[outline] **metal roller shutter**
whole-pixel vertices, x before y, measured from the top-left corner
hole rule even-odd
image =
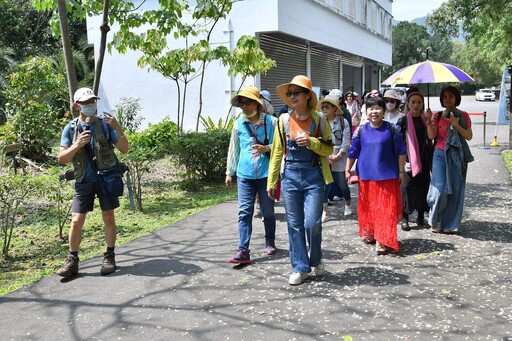
[[[261,34],[259,37],[260,47],[265,53],[266,57],[270,58],[276,61],[277,66],[269,70],[265,75],[261,75],[261,81],[260,88],[268,90],[270,92],[275,112],[284,104],[278,97],[276,93],[276,86],[291,81],[294,76],[302,74],[306,75],[306,45],[298,45],[278,39],[269,35]]]
[[[340,72],[339,62],[340,56],[333,53],[328,52],[316,49],[311,49],[311,79],[314,86],[330,90],[334,88],[339,88]]]

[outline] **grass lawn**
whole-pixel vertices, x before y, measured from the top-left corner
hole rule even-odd
[[[511,176],[510,178],[512,182],[512,150],[506,150],[502,152],[502,156]]]
[[[61,266],[68,252],[67,235],[69,223],[65,224],[63,231],[63,239],[59,238],[55,209],[51,204],[38,202],[34,197],[35,204],[24,211],[23,218],[14,230],[8,258],[0,258],[0,296],[4,295],[53,273]],[[177,182],[170,178],[153,179],[145,184],[143,190],[143,204],[144,212],[130,210],[130,204],[126,195],[120,198],[121,207],[116,210],[116,220],[118,228],[117,246],[164,227],[193,214],[220,203],[236,195],[236,189],[226,189],[222,180],[217,183],[207,184],[202,184],[202,189],[198,191],[186,191],[181,189]],[[83,231],[83,237],[79,257],[83,260],[99,255],[105,251],[105,242],[101,212],[96,201],[96,206],[94,212],[88,214]]]

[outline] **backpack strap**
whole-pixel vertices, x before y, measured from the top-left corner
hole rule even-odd
[[[263,113],[264,117],[264,131],[265,137],[263,142],[260,141],[257,137],[251,126],[248,121],[243,122],[250,136],[255,138],[257,143],[263,145],[268,145],[269,143],[269,141],[267,133],[267,117],[268,115]]]
[[[77,130],[77,128],[75,127],[79,126],[78,119],[78,117],[75,117],[70,123],[70,137],[72,142],[73,142],[75,138],[75,134]]]
[[[390,123],[391,130],[391,134],[393,145],[394,143],[395,128],[395,124],[394,123]],[[361,133],[362,131],[363,125],[360,125],[357,130],[357,136],[361,137]]]
[[[70,136],[72,141],[73,141],[76,130],[77,131],[81,133],[81,126],[78,121],[78,116],[71,121],[70,132]],[[100,126],[104,135],[107,139],[110,143],[111,142],[109,129],[106,128],[104,123],[103,118],[102,118],[98,116],[97,118],[98,118],[100,122]]]

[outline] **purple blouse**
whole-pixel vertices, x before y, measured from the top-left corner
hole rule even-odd
[[[406,147],[400,133],[400,126],[395,125],[395,135],[392,137],[391,123],[384,121],[380,127],[376,129],[372,128],[369,122],[362,126],[360,134],[356,133],[353,138],[351,147],[348,153],[348,158],[357,159],[356,168],[358,175],[361,180],[372,180],[376,181],[383,180],[395,179],[399,177],[399,155],[406,155]]]

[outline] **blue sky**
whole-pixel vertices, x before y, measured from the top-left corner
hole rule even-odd
[[[446,0],[413,0],[415,1],[407,0],[394,0],[392,6],[392,13],[395,20],[400,21],[410,21],[419,17],[425,16],[435,9],[439,7]]]

